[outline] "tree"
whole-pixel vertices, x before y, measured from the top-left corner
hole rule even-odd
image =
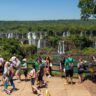
[[[92,45],[92,41],[86,36],[82,36],[82,37],[78,35],[73,35],[67,38],[71,38],[69,39],[74,43],[75,47],[81,49],[81,50],[87,47],[90,47]]]
[[[81,19],[86,20],[88,20],[90,16],[91,17],[96,17],[96,0],[79,0],[79,2],[78,7],[81,8]]]

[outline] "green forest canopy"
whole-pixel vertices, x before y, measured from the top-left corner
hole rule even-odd
[[[68,30],[71,32],[71,31],[75,31],[79,30],[77,31],[88,30],[96,30],[96,20],[83,21],[81,20],[49,20],[47,21],[0,21],[0,32],[11,32],[22,33],[26,33],[30,31],[45,31],[50,32],[48,31],[58,32],[62,32]]]

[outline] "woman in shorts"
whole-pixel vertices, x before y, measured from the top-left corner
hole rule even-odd
[[[80,57],[79,62],[77,65],[78,71],[78,76],[79,82],[80,84],[83,80],[83,76],[82,75],[84,72],[84,63],[82,57],[81,59]]]

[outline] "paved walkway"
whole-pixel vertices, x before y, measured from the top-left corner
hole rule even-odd
[[[49,91],[51,95],[52,96],[91,96],[91,95],[87,89],[82,85],[84,84],[78,84],[70,85],[72,84],[68,85],[64,85],[65,81],[66,80],[59,77],[53,77],[51,78],[46,78],[47,81],[48,79],[48,88],[47,88]],[[19,90],[17,90],[17,91],[12,93],[10,96],[37,96],[35,95],[31,92],[31,86],[29,81],[27,82],[23,81],[19,83],[18,83],[17,79],[15,82],[16,86]],[[9,96],[1,92],[2,87],[0,87],[0,96]],[[45,93],[46,88],[42,88],[44,89],[41,89],[41,91],[44,95]]]
[[[66,83],[65,79],[63,79],[56,77],[58,78],[54,77],[56,78],[50,78],[49,82],[50,80],[49,87],[50,88],[48,88],[52,96],[91,96],[91,95],[87,89],[81,84],[77,84],[71,85],[72,84],[69,85],[63,84]]]

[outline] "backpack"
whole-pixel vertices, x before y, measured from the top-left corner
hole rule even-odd
[[[73,58],[71,62],[68,57],[69,67],[69,69],[73,69]]]

